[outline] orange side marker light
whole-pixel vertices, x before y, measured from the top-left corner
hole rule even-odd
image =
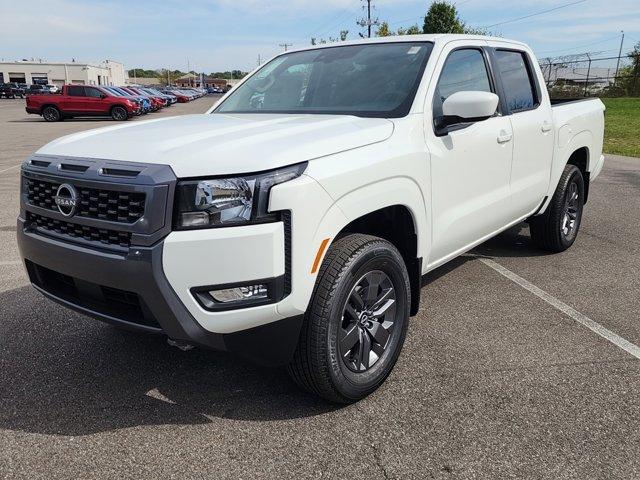
[[[329,242],[330,238],[325,238],[321,243],[316,255],[311,272],[313,274],[317,272],[319,266],[325,250]]]

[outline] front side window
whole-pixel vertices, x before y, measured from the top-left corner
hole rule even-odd
[[[445,100],[454,93],[461,91],[475,91],[492,92],[491,84],[482,50],[469,48],[454,50],[447,58],[444,65],[435,91],[433,107],[434,114],[434,118],[442,117],[442,107]]]
[[[102,92],[95,88],[85,87],[86,96],[89,97],[96,98],[100,98],[102,93]]]
[[[67,90],[68,95],[71,96],[79,96],[77,97],[85,96],[84,90],[84,86],[69,86]]]
[[[240,86],[216,109],[213,113],[294,113],[339,114],[388,118],[405,116],[410,108],[433,46],[428,42],[399,42],[331,47],[285,54],[270,62]]]
[[[535,96],[535,89],[529,71],[524,53],[515,51],[497,50],[495,56],[503,87],[506,104],[510,112],[515,112],[534,108],[536,104]]]

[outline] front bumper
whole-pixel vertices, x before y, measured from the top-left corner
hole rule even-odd
[[[18,245],[30,279],[35,288],[49,298],[67,307],[100,320],[133,330],[164,334],[176,341],[234,353],[257,363],[268,365],[283,365],[290,360],[296,347],[302,322],[302,316],[285,318],[255,327],[228,333],[218,333],[207,330],[196,320],[180,295],[189,295],[188,291],[173,288],[164,272],[163,257],[166,249],[176,249],[175,245],[167,247],[163,241],[149,247],[135,247],[125,254],[105,252],[49,238],[27,227],[21,217],[18,221]],[[252,308],[231,312],[217,312],[221,320],[226,313],[235,318],[242,315],[251,317]],[[188,259],[181,270],[187,275],[191,267]],[[205,316],[205,310],[196,305]]]
[[[32,284],[49,298],[96,318],[132,329],[165,334],[177,341],[233,352],[263,363],[283,363],[291,356],[296,346],[303,310],[283,307],[291,304],[291,215],[281,209],[281,222],[190,231],[171,231],[173,194],[177,179],[169,167],[162,165],[129,163],[40,155],[26,161],[22,171],[21,206],[17,232],[19,247]],[[202,291],[230,288],[230,284],[252,285],[256,283],[274,285],[266,301],[249,305],[208,305],[202,301]],[[78,210],[68,218],[51,203],[61,183],[71,184],[76,192]]]

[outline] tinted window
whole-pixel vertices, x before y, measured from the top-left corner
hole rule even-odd
[[[532,83],[524,54],[520,52],[497,50],[495,53],[499,72],[501,76],[507,108],[512,112],[522,110],[533,108],[535,105],[535,89]]]
[[[442,107],[444,100],[454,93],[461,91],[477,91],[492,92],[490,81],[483,54],[480,50],[474,49],[460,49],[452,52],[447,59],[445,63],[436,88],[433,108],[434,110],[434,117],[442,116]]]
[[[332,47],[284,54],[270,62],[235,90],[216,111],[222,113],[318,113],[384,117],[397,117],[406,115],[412,103],[425,66],[431,52],[432,44],[427,42],[398,42]]]
[[[101,91],[95,88],[85,87],[85,92],[86,96],[96,98],[100,98],[100,97],[102,93]]]
[[[80,86],[69,86],[67,90],[67,94],[70,96],[85,96],[84,91],[84,87]]]

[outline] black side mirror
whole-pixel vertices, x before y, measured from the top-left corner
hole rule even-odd
[[[101,93],[100,96],[101,99],[103,99],[107,98],[107,95],[103,93]]]

